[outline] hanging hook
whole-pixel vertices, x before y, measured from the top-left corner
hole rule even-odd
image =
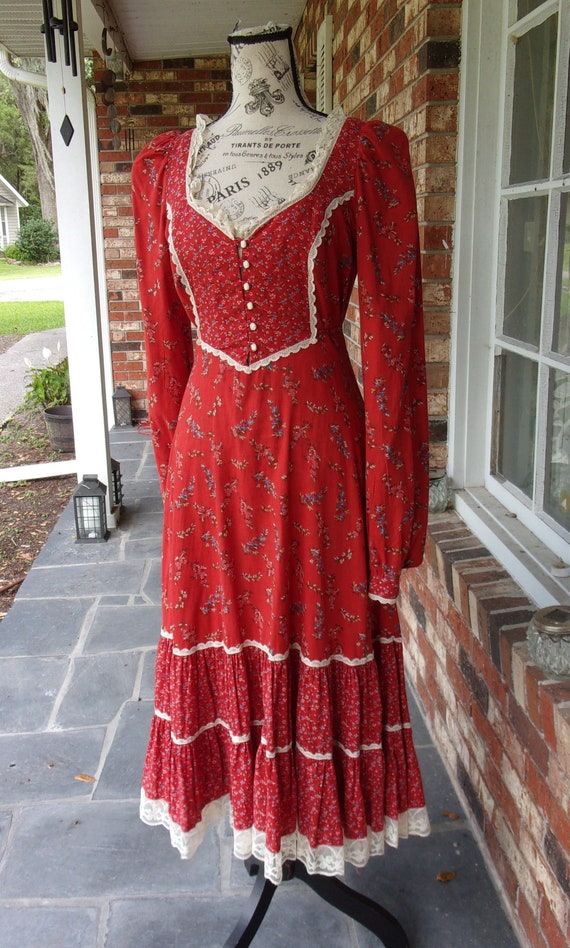
[[[108,45],[108,30],[105,26],[102,31],[102,40],[101,38],[102,46],[102,51],[106,57],[110,57],[113,52],[113,47]]]

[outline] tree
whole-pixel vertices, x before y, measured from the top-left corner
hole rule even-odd
[[[0,172],[32,205],[39,205],[39,198],[34,158],[30,138],[20,113],[16,105],[7,79],[0,72]]]
[[[11,94],[27,131],[35,165],[37,186],[43,219],[56,221],[55,187],[51,149],[51,138],[48,111],[47,93],[44,89],[22,83],[7,80]],[[40,73],[43,69],[43,60],[35,59],[21,59],[18,64],[27,71]]]

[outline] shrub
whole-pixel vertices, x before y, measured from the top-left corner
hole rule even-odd
[[[16,244],[12,244],[5,247],[3,251],[3,255],[8,259],[19,261],[23,260],[22,259],[22,252]]]
[[[15,245],[21,253],[24,261],[31,263],[45,263],[58,258],[59,253],[57,233],[52,221],[41,219],[31,219],[22,225]]]
[[[31,405],[47,408],[70,403],[70,391],[68,357],[55,365],[47,365],[43,368],[30,367],[28,373],[30,380],[27,385],[26,402]],[[50,350],[44,349],[44,356],[48,359],[51,354]]]

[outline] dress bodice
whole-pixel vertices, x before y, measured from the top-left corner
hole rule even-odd
[[[319,322],[323,329],[336,330],[341,325],[355,274],[354,229],[354,207],[344,214],[342,205],[353,198],[355,154],[350,152],[354,124],[349,120],[333,126],[337,133],[324,144],[309,182],[292,195],[287,204],[268,212],[242,236],[233,235],[226,216],[219,217],[192,199],[192,182],[188,175],[194,145],[181,136],[171,155],[171,173],[164,192],[168,208],[170,249],[178,275],[191,303],[191,312],[198,331],[198,343],[241,370],[251,371],[314,343]],[[324,255],[333,214],[335,259],[328,266],[317,266],[318,257]],[[319,304],[323,296],[328,304],[323,308]],[[326,285],[334,283],[334,294]]]

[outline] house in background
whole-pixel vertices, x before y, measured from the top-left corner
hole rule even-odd
[[[29,206],[26,200],[0,173],[0,251],[9,245],[14,243],[18,235],[20,227],[20,208]]]

